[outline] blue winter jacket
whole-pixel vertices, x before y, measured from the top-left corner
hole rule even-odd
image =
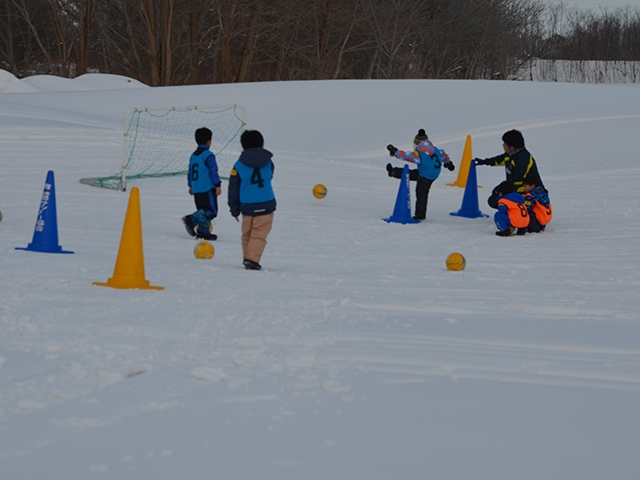
[[[239,159],[235,164],[230,174],[228,193],[228,203],[232,217],[236,217],[240,215],[257,216],[269,214],[276,210],[276,200],[272,185],[272,180],[275,168],[272,159],[272,153],[263,148],[251,148],[243,151]]]
[[[523,195],[517,192],[510,192],[500,197],[500,199],[504,198],[513,202],[517,204],[525,204],[525,199]],[[504,213],[506,213],[508,209],[506,206],[499,203],[498,210]]]
[[[418,144],[413,152],[408,152],[401,150],[396,151],[395,156],[397,158],[418,165],[418,173],[420,176],[433,181],[437,179],[441,172],[442,163],[450,163],[450,158],[446,152],[434,146],[429,139],[425,139]]]

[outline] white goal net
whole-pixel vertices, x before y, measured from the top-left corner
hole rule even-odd
[[[216,156],[221,177],[226,178],[241,151],[239,138],[245,126],[244,109],[238,105],[230,105],[205,107],[195,106],[156,108],[136,108],[128,112],[125,118],[123,145],[123,160],[120,172],[105,177],[83,178],[79,182],[90,185],[125,191],[128,182],[138,179],[171,176],[186,174],[191,153],[196,149],[194,136],[196,128],[207,127],[213,132],[211,150]]]

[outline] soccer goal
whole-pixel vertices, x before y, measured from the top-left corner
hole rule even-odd
[[[172,176],[186,174],[190,156],[196,147],[194,137],[195,129],[207,126],[213,133],[211,150],[216,156],[221,177],[226,179],[241,151],[239,137],[246,125],[244,109],[238,105],[229,105],[204,107],[196,106],[157,108],[135,108],[126,113],[123,134],[123,158],[120,172],[110,176],[79,179],[81,183],[106,188],[125,191],[128,182],[137,179]]]

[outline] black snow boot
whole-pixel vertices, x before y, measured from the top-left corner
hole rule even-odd
[[[243,259],[243,264],[247,270],[261,270],[262,267],[259,263],[246,259],[244,261]]]
[[[217,240],[217,236],[216,234],[212,234],[208,232],[203,231],[201,232],[199,228],[196,234],[196,238],[206,240],[213,241]]]
[[[389,178],[390,177],[394,177],[393,172],[394,169],[391,163],[389,163],[386,165],[386,169],[388,173]]]
[[[195,226],[192,219],[190,215],[189,215],[182,217],[182,221],[185,226],[186,230],[188,234],[194,237],[196,237]]]

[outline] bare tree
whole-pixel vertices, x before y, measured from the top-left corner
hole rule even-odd
[[[171,85],[172,39],[172,30],[171,26],[174,19],[174,0],[137,0],[134,4],[138,14],[140,15],[146,36],[138,39],[139,44],[148,56],[150,82],[152,86]]]
[[[16,18],[18,18],[22,27],[21,36],[26,47],[23,70],[27,72],[34,59],[27,55],[27,51],[34,56],[39,56],[47,66],[47,70],[52,73],[58,73],[58,69],[55,66],[51,52],[52,48],[49,28],[50,24],[46,20],[47,16],[46,12],[47,6],[46,2],[34,0],[8,0],[15,10],[13,12]]]
[[[19,67],[21,63],[19,48],[19,38],[20,32],[19,17],[17,13],[15,5],[11,2],[5,2],[0,5],[0,67],[11,72],[15,75],[18,75]]]
[[[78,34],[78,49],[77,74],[81,75],[87,72],[90,61],[93,24],[95,13],[95,0],[77,0]]]
[[[547,7],[539,0],[216,0],[4,0],[0,5],[0,66],[16,73],[49,73],[70,76],[97,71],[131,76],[151,85],[163,85],[274,80],[358,78],[510,78],[522,63],[533,57],[592,59],[637,59],[640,54],[640,12],[632,9],[584,13],[559,7]]]

